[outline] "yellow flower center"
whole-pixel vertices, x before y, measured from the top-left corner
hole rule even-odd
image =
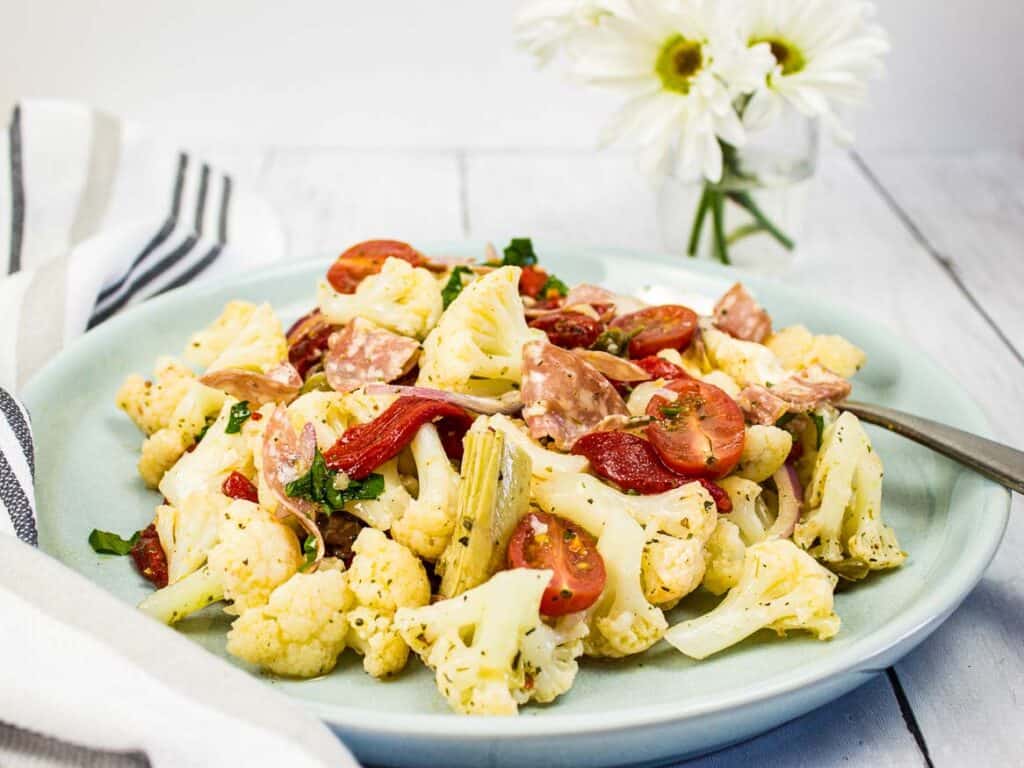
[[[787,41],[777,38],[766,37],[749,41],[751,46],[761,43],[767,43],[784,76],[795,74],[804,69],[806,65],[806,60],[799,48]]]
[[[701,70],[704,64],[703,46],[700,42],[687,39],[680,34],[668,39],[662,48],[656,61],[655,70],[662,82],[665,89],[684,94],[688,93],[693,79]]]

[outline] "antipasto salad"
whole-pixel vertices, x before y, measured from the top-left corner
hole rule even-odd
[[[839,579],[855,580],[900,565],[906,556],[881,517],[883,466],[855,415],[837,410],[865,356],[848,341],[795,326],[779,330],[742,284],[733,286],[705,317],[680,304],[652,306],[594,285],[568,286],[539,265],[530,240],[516,239],[502,253],[489,248],[481,263],[451,263],[391,240],[360,243],[341,254],[318,287],[317,306],[286,331],[270,306],[232,300],[211,324],[191,337],[182,359],[161,356],[150,379],[129,375],[116,401],[146,435],[138,466],[143,481],[163,496],[150,525],[127,540],[97,529],[89,539],[96,551],[130,555],[156,589],[139,608],[170,625],[216,602],[235,617],[226,638],[229,653],[277,675],[305,678],[327,674],[347,649],[362,656],[365,671],[378,679],[399,674],[413,654],[436,673],[437,688],[455,712],[512,715],[526,702],[551,702],[571,689],[581,656],[619,658],[643,652],[663,639],[689,657],[702,660],[765,628],[829,639],[840,630],[832,596]],[[725,598],[711,611],[671,626],[666,612],[699,588]]]

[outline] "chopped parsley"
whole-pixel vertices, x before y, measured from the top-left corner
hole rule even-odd
[[[216,419],[211,417],[207,419],[204,425],[200,431],[196,434],[195,439],[195,443],[199,444],[198,443],[202,441],[209,429],[215,421]]]
[[[141,532],[137,531],[127,540],[115,533],[93,529],[88,538],[88,542],[96,553],[122,556],[128,555],[140,538]]]
[[[676,419],[682,414],[682,406],[678,404],[664,404],[659,409],[662,416],[667,419]]]
[[[560,279],[553,275],[549,275],[547,280],[542,287],[539,293],[540,298],[566,297],[569,291],[568,286]]]
[[[302,550],[304,557],[304,561],[298,570],[305,571],[310,567],[316,558],[317,550],[317,539],[312,535],[308,535],[304,541],[302,546]]]
[[[816,412],[812,412],[809,414],[815,425],[817,434],[816,437],[816,450],[820,450],[822,445],[823,435],[825,428],[824,417]]]
[[[591,347],[591,349],[602,351],[621,357],[626,355],[628,349],[629,343],[632,338],[633,334],[629,334],[619,328],[607,328],[598,338]]]
[[[464,287],[462,279],[463,275],[472,274],[472,270],[468,267],[459,265],[454,268],[447,282],[443,288],[441,293],[443,301],[443,306],[446,310],[452,302],[459,296]]]
[[[517,266],[522,267],[536,265],[538,261],[530,238],[513,238],[504,250],[504,257],[500,266]]]
[[[244,422],[249,419],[252,414],[248,401],[240,401],[232,406],[230,410],[229,420],[225,428],[225,433],[230,434],[235,434],[239,433]]]
[[[384,477],[373,472],[361,481],[352,480],[342,489],[337,487],[336,482],[339,473],[327,467],[323,454],[317,448],[310,470],[305,474],[285,486],[285,491],[288,496],[295,498],[302,498],[318,503],[325,514],[329,515],[342,510],[345,504],[351,501],[377,499],[384,490]]]

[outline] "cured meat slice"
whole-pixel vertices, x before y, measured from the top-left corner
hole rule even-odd
[[[199,380],[202,384],[224,391],[237,398],[258,406],[270,402],[289,402],[297,396],[303,384],[302,379],[295,367],[286,362],[271,369],[264,374],[240,369],[222,369],[204,374]]]
[[[716,327],[735,338],[760,343],[764,341],[772,332],[772,322],[770,317],[741,283],[736,283],[719,299],[713,310],[713,320]]]
[[[316,523],[316,517],[320,510],[319,505],[311,500],[288,496],[286,486],[309,470],[313,462],[316,448],[316,434],[312,424],[307,422],[299,434],[293,428],[284,405],[278,405],[269,419],[264,432],[261,455],[263,476],[267,486],[278,503],[277,518],[283,518],[292,515],[308,533],[315,538],[317,546],[317,563],[324,555],[325,548],[322,534]]]
[[[742,390],[738,398],[739,404],[750,422],[757,424],[775,424],[786,412],[803,413],[811,411],[825,404],[837,404],[848,397],[852,388],[849,382],[819,365],[813,365],[776,384],[770,389],[760,385],[751,385]]]
[[[523,346],[522,376],[523,416],[534,439],[551,438],[558,449],[569,450],[578,438],[606,422],[608,416],[628,417],[628,411],[622,398],[604,375],[588,363],[573,353],[542,341],[534,341]]]
[[[324,360],[324,369],[328,382],[334,390],[341,392],[351,391],[368,383],[379,382],[387,383],[397,380],[410,371],[415,364],[419,353],[419,344],[414,340],[378,327],[361,318],[356,318],[344,328],[332,336]]]

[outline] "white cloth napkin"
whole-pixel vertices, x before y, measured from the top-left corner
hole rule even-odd
[[[34,458],[29,414],[4,386],[14,389],[72,338],[127,306],[192,280],[267,263],[283,255],[284,237],[267,204],[234,188],[230,176],[132,126],[72,103],[28,102],[17,108],[0,148],[0,408],[0,765],[39,765],[268,766],[356,766],[354,759],[324,724],[254,677],[213,657],[194,643],[127,606],[37,549],[33,490]]]

